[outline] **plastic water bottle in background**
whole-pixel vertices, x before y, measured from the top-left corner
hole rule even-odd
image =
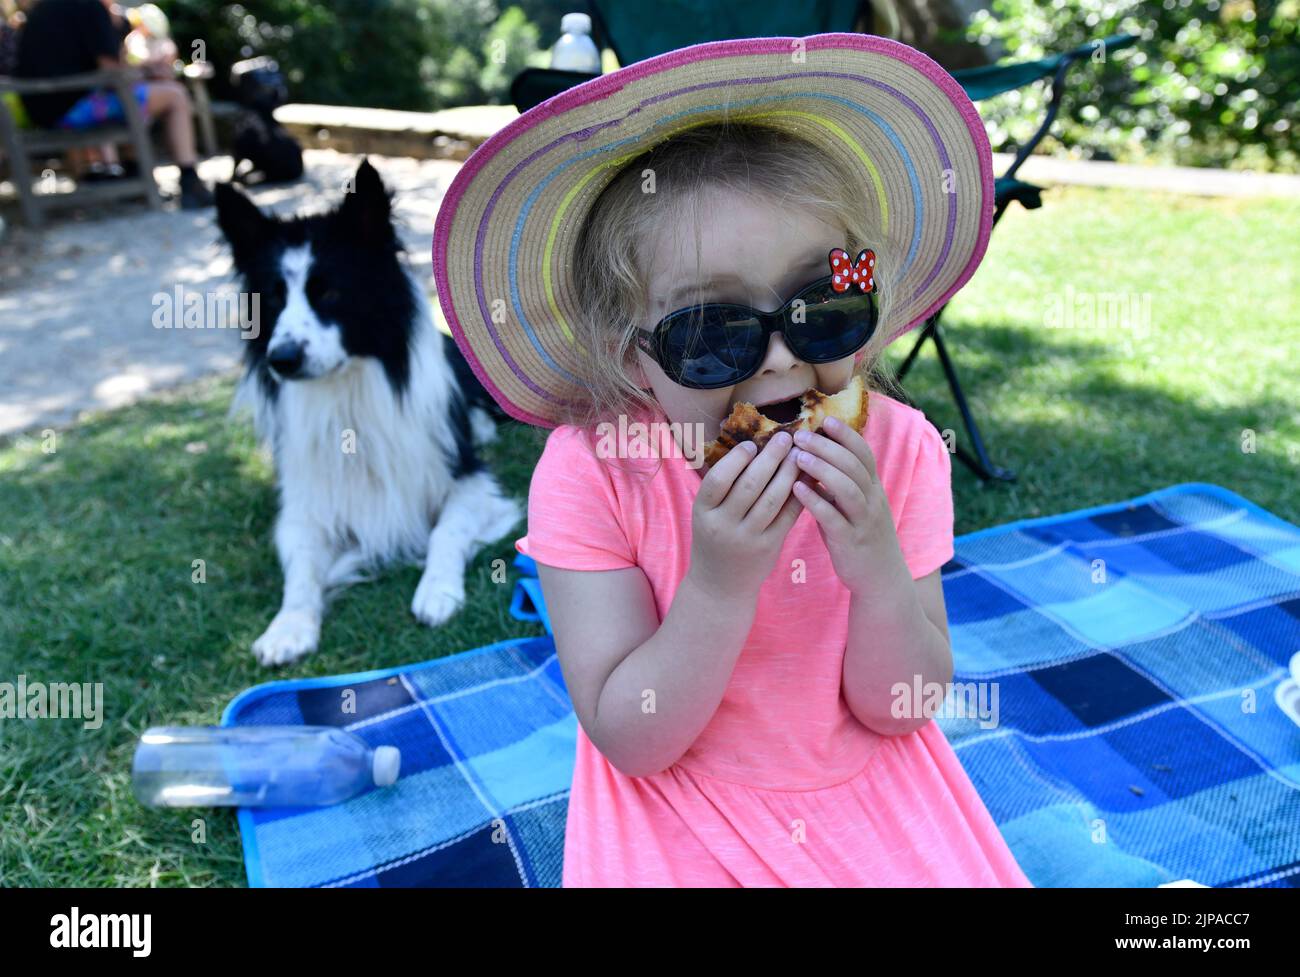
[[[570,13],[563,16],[561,22],[562,36],[552,49],[551,68],[597,74],[601,73],[601,55],[590,35],[592,25],[589,15],[582,13]]]
[[[209,727],[157,727],[148,729],[137,746],[133,768],[133,792],[142,805],[166,807],[215,806],[318,806],[339,803],[371,788],[391,785],[397,780],[401,757],[397,748],[385,745],[372,749],[359,736],[333,727],[313,726]]]

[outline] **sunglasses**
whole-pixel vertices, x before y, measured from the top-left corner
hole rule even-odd
[[[855,263],[839,248],[829,254],[833,273],[806,286],[775,312],[764,312],[745,305],[711,302],[680,309],[663,318],[652,330],[638,330],[637,345],[656,361],[672,381],[687,388],[708,389],[732,386],[754,375],[765,360],[771,335],[779,331],[791,352],[805,363],[830,363],[855,353],[865,345],[876,330],[878,313],[874,293],[874,253],[863,250]]]

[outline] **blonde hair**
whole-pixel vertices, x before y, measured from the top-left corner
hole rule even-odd
[[[852,167],[790,132],[747,122],[722,121],[691,128],[664,141],[627,163],[597,197],[581,230],[575,253],[575,288],[579,314],[572,323],[578,342],[589,353],[579,375],[588,395],[566,420],[584,428],[619,415],[655,409],[654,396],[639,387],[630,370],[638,328],[649,328],[646,318],[650,303],[646,249],[663,221],[680,220],[695,231],[697,261],[701,249],[699,212],[702,198],[711,191],[725,190],[746,195],[776,207],[804,209],[844,228],[846,251],[872,247],[877,253],[878,326],[857,369],[874,390],[897,389],[879,360],[890,327],[890,263],[863,185]],[[643,190],[647,169],[654,177],[654,195]]]

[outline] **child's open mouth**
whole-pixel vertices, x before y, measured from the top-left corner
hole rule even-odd
[[[779,424],[785,424],[796,420],[801,414],[803,410],[803,394],[788,399],[756,407],[760,414]]]

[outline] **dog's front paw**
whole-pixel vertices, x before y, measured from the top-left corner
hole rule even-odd
[[[463,581],[459,579],[450,579],[426,572],[422,576],[411,605],[412,612],[418,620],[429,626],[437,626],[443,623],[456,613],[464,604],[465,596]]]
[[[267,666],[285,664],[316,651],[320,629],[320,616],[311,612],[299,610],[282,610],[275,617],[268,628],[252,645],[253,653],[261,664]]]

